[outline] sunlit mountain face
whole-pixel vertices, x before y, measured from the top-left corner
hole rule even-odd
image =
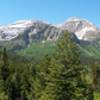
[[[38,20],[21,20],[17,21],[14,23],[6,25],[1,25],[0,28],[0,47],[6,47],[7,49],[11,49],[12,51],[19,50],[27,48],[33,43],[44,43],[42,44],[49,42],[53,43],[58,40],[61,35],[62,35],[65,30],[66,32],[66,30],[70,32],[71,36],[75,42],[80,46],[82,51],[85,51],[86,55],[92,56],[96,55],[99,56],[100,40],[100,29],[98,28],[93,24],[87,20],[82,18],[74,17],[68,19],[64,22],[59,24],[50,24],[46,22]],[[88,48],[90,49],[87,49]]]
[[[0,26],[0,41],[9,41],[16,38],[20,35],[27,33],[28,37],[32,38],[33,36],[33,38],[38,37],[39,39],[42,38],[41,40],[45,38],[47,40],[52,40],[50,41],[56,40],[58,39],[60,34],[61,34],[62,30],[67,30],[72,33],[74,33],[79,40],[83,40],[90,41],[97,39],[99,35],[99,29],[94,25],[90,22],[85,19],[75,17],[71,17],[73,18],[70,18],[63,23],[59,25],[54,25],[46,23],[42,21],[36,20],[21,20],[16,22],[12,24]]]

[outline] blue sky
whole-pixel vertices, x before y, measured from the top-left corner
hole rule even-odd
[[[42,20],[47,21],[50,23],[55,23],[53,24],[59,23],[63,23],[67,18],[75,16],[85,18],[97,25],[99,28],[100,26],[100,0],[0,0],[0,24],[4,24],[11,23],[17,20],[28,19],[38,19]]]

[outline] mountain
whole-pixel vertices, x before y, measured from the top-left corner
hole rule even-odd
[[[60,31],[62,30],[58,29],[52,25],[41,21],[35,20],[20,20],[22,21],[18,21],[12,24],[1,26],[0,27],[0,41],[8,41],[13,40],[17,38],[21,35],[23,35],[27,34],[29,39],[29,41],[33,41],[37,39],[36,38],[40,40],[55,40],[59,37],[57,36],[62,32]]]
[[[79,40],[90,41],[92,41],[98,38],[98,35],[100,39],[100,33],[98,32],[100,32],[98,28],[90,22],[85,19],[82,19],[77,17],[73,17],[71,18],[70,18],[66,21],[60,26],[63,30],[68,30],[70,32],[76,33],[75,34]]]
[[[0,47],[5,47],[9,50],[14,51],[23,49],[28,48],[32,45],[30,44],[36,43],[40,43],[44,44],[46,42],[53,42],[57,40],[62,35],[65,30],[69,31],[71,34],[72,39],[77,43],[79,44],[80,48],[84,53],[85,51],[85,55],[90,56],[94,56],[94,54],[97,58],[100,54],[100,29],[98,28],[90,22],[85,19],[81,18],[74,17],[70,18],[63,23],[59,25],[56,25],[50,24],[46,22],[38,20],[20,20],[14,23],[6,25],[1,25],[0,28]],[[27,49],[27,50],[28,51],[30,49]],[[47,45],[46,47],[48,47]],[[50,47],[52,47],[51,45]],[[39,45],[40,47],[40,44]]]
[[[41,42],[45,43],[45,41],[56,41],[62,32],[62,30],[55,27],[55,26],[42,21],[36,20],[20,20],[22,21],[18,21],[12,24],[0,26],[0,47],[5,47],[9,48],[18,49],[26,47],[30,44],[34,42]]]
[[[43,41],[47,40],[50,41],[57,40],[62,32],[64,30],[68,30],[70,32],[75,34],[79,40],[90,41],[92,41],[99,38],[97,37],[100,37],[100,29],[99,29],[94,25],[90,22],[85,19],[80,18],[76,17],[71,17],[73,18],[70,18],[64,22],[65,23],[59,25],[55,25],[49,24],[45,22],[37,20],[21,20],[16,22],[12,24],[0,26],[0,41],[8,41],[13,40],[17,38],[21,35],[26,35],[27,33],[27,36],[30,42],[35,40],[35,41],[39,40],[43,40]]]

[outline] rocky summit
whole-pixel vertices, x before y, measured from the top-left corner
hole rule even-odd
[[[65,30],[68,30],[70,32],[76,33],[75,34],[79,40],[91,41],[99,37],[97,36],[100,35],[99,33],[99,29],[94,25],[92,23],[85,19],[82,19],[77,17],[73,17],[71,18],[70,18],[61,25],[61,28]]]

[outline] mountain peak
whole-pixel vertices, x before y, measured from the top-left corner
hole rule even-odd
[[[84,20],[82,18],[78,17],[69,17],[71,18],[67,19],[67,23],[69,21],[79,21]]]
[[[65,23],[72,22],[85,22],[91,25],[96,26],[88,20],[84,18],[76,17],[71,17],[65,21]]]
[[[87,20],[83,18],[76,17],[72,17],[70,18],[62,24],[61,28],[64,30],[68,30],[70,32],[76,33],[75,34],[78,38],[80,40],[85,40],[90,41],[94,39],[95,38],[95,34],[97,34],[97,30],[96,26],[92,24],[92,23]],[[90,35],[93,35],[94,32],[94,37]]]

